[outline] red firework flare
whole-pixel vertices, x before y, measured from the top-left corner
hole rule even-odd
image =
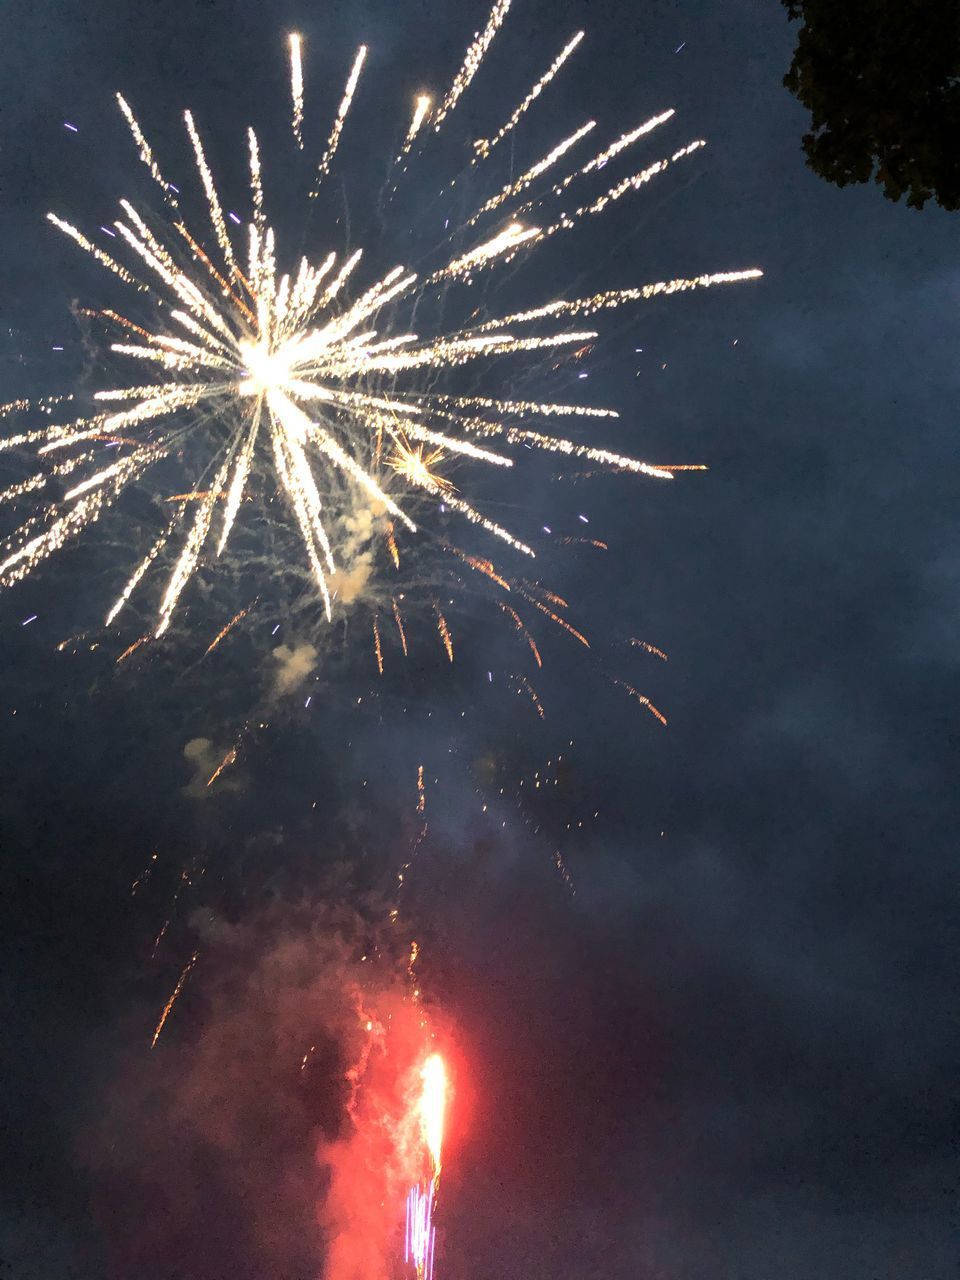
[[[409,997],[379,1005],[376,1014],[358,1003],[357,1012],[364,1039],[347,1078],[353,1091],[349,1107],[350,1135],[320,1153],[332,1173],[324,1208],[324,1225],[328,1231],[326,1280],[374,1280],[399,1273],[414,1280],[433,1280],[436,1243],[434,1220],[441,1169],[444,1131],[452,1093],[446,1060],[436,1047],[436,1038],[422,1007]],[[398,1241],[394,1251],[383,1247],[390,1239]],[[406,1219],[402,1246],[399,1237],[406,1207]]]

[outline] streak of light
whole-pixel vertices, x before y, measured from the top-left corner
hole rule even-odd
[[[576,888],[570,873],[559,850],[556,850],[554,857],[554,862],[560,876],[564,883],[570,891],[571,896],[576,896]]]
[[[522,621],[518,613],[509,605],[501,601],[500,607],[513,621],[517,630],[527,641],[538,667],[542,668],[542,659],[536,642]]]
[[[449,661],[452,663],[454,659],[454,653],[451,635],[445,617],[436,605],[437,628]]]
[[[153,852],[147,865],[141,873],[133,882],[131,886],[131,896],[135,895],[142,885],[146,884],[149,880],[151,876],[159,857],[158,852]]]
[[[358,50],[327,143],[326,149],[320,162],[311,197],[316,197],[322,179],[328,174],[330,166],[338,148],[344,124],[351,105],[367,53],[367,46],[361,45]]]
[[[173,991],[165,1004],[153,1035],[151,1043],[151,1050],[155,1047],[166,1022],[176,1002],[180,995],[187,980],[197,961],[199,952],[195,951],[184,968]]]
[[[515,674],[513,678],[518,682],[518,691],[523,691],[530,699],[538,715],[541,720],[545,719],[545,711],[541,701],[536,691],[527,679],[523,675]]]
[[[392,602],[393,612],[402,647],[404,657],[408,656],[407,640],[402,617],[397,600],[393,597]]]
[[[238,752],[236,747],[231,747],[206,783],[207,788],[211,787],[216,781],[225,769],[231,766],[237,759]]]
[[[149,642],[150,638],[149,633],[140,637],[128,646],[118,657],[115,664],[119,666],[137,651],[140,647]]]
[[[486,159],[495,146],[517,125],[521,117],[555,76],[584,37],[584,32],[580,31],[574,35],[541,78],[536,83],[498,132],[490,139],[478,139],[473,144],[477,154],[474,158],[473,165],[481,159]]]
[[[216,635],[206,650],[203,656],[205,657],[215,650],[222,641],[233,629],[236,625],[246,617],[259,600],[257,596],[251,603],[237,613]]]
[[[379,675],[383,676],[383,663],[381,643],[378,620],[375,616],[372,624],[375,656]]]
[[[554,612],[534,596],[524,590],[521,594],[555,624],[565,630],[587,648],[590,648],[590,643],[584,635],[564,619]]]
[[[288,38],[289,42],[291,69],[292,129],[298,148],[303,149],[302,127],[303,123],[304,101],[303,76],[301,54],[301,36],[296,33],[291,33]]]
[[[609,677],[614,685],[623,689],[632,697],[638,701],[640,705],[644,707],[663,725],[667,726],[667,719],[663,714],[652,702],[647,696],[642,694],[626,681],[613,677]]]
[[[400,168],[406,159],[429,113],[432,101],[430,95],[422,94],[415,99],[414,109],[409,127],[403,143],[394,161],[394,168]]]
[[[629,642],[632,646],[641,648],[664,661],[668,661],[667,654],[655,646],[645,641],[634,638],[630,638]]]
[[[454,110],[459,100],[470,84],[479,69],[485,55],[504,20],[509,9],[511,0],[495,0],[483,31],[477,34],[466,52],[463,62],[446,94],[442,100],[433,119],[434,129],[438,132],[449,113]]]

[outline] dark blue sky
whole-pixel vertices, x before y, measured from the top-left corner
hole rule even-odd
[[[543,726],[465,675],[404,716],[405,684],[379,727],[348,712],[335,690],[323,722],[294,716],[250,753],[241,788],[205,805],[183,797],[186,740],[221,736],[250,708],[241,658],[170,685],[170,666],[114,679],[95,655],[66,665],[52,649],[89,600],[84,578],[60,569],[0,599],[1,840],[8,879],[3,919],[4,1135],[11,1145],[0,1215],[0,1256],[12,1280],[115,1275],[202,1280],[313,1275],[309,1196],[274,1191],[280,1240],[243,1228],[243,1186],[274,1187],[251,1141],[235,1163],[214,1149],[197,1158],[189,1199],[153,1194],[178,1182],[182,1116],[170,1099],[205,1025],[202,966],[161,1069],[144,1061],[153,1018],[190,948],[188,911],[177,920],[175,945],[151,962],[150,942],[183,867],[200,858],[212,868],[191,902],[247,921],[273,899],[365,895],[386,866],[417,758],[434,774],[434,826],[415,897],[435,955],[434,990],[463,1042],[473,1076],[472,1126],[447,1169],[442,1275],[451,1280],[734,1279],[945,1280],[955,1269],[956,797],[958,558],[955,493],[960,277],[952,216],[892,206],[875,187],[835,190],[803,167],[804,114],[781,86],[795,36],[779,4],[515,0],[513,14],[461,108],[463,135],[504,115],[576,28],[589,35],[566,80],[530,119],[531,158],[589,112],[607,134],[675,105],[668,147],[703,135],[710,147],[510,290],[629,286],[673,275],[761,264],[761,284],[667,300],[608,317],[590,372],[590,397],[621,409],[615,444],[655,460],[708,462],[710,470],[666,486],[607,479],[570,488],[542,480],[522,496],[519,519],[571,527],[582,510],[611,548],[607,558],[574,557],[563,577],[580,620],[653,641],[670,654],[668,666],[623,652],[621,670],[668,712],[669,729],[617,702],[589,662],[554,640],[539,687],[549,714]],[[70,301],[103,285],[42,223],[47,208],[106,218],[136,166],[110,98],[127,91],[159,146],[175,147],[181,108],[194,108],[219,174],[236,172],[245,124],[282,136],[283,31],[305,34],[308,118],[321,138],[357,42],[372,47],[357,132],[388,149],[411,92],[444,83],[486,11],[482,3],[259,4],[234,0],[66,4],[9,0],[0,19],[0,401],[57,388],[85,367]],[[479,818],[472,778],[528,776],[573,740],[561,799]],[[302,1161],[321,1102],[298,1100],[274,1153],[281,1163]],[[553,831],[600,811],[563,849],[578,891],[572,900],[552,870]],[[130,905],[128,885],[157,847],[165,860],[155,899]],[[133,1271],[128,1238],[175,1240]],[[362,175],[363,141],[346,133],[343,148]],[[507,637],[494,641],[494,667],[517,659]]]

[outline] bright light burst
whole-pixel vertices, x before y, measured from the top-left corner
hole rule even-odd
[[[433,1214],[442,1165],[442,1145],[449,1090],[446,1066],[442,1055],[434,1053],[428,1057],[421,1070],[422,1087],[418,1101],[418,1112],[421,1140],[427,1154],[430,1168],[428,1175],[409,1190],[406,1207],[405,1260],[413,1266],[418,1280],[432,1280],[435,1254],[435,1228],[433,1224]]]
[[[364,279],[361,250],[304,257],[287,269],[280,237],[266,219],[260,144],[252,128],[246,134],[251,198],[248,224],[225,210],[194,117],[184,116],[215,249],[188,228],[180,190],[169,183],[127,100],[116,96],[142,160],[163,196],[165,219],[122,198],[108,252],[72,223],[50,212],[49,221],[133,292],[136,318],[108,308],[93,313],[113,331],[112,353],[134,373],[93,392],[93,411],[51,425],[51,417],[75,400],[70,395],[4,406],[5,416],[33,414],[44,420],[0,438],[0,449],[31,449],[38,469],[0,493],[0,503],[34,503],[30,516],[0,546],[0,588],[16,583],[92,524],[163,461],[191,452],[199,479],[189,491],[163,495],[169,517],[106,614],[111,623],[152,568],[166,572],[152,631],[158,637],[168,629],[186,588],[206,560],[222,556],[254,487],[267,497],[271,521],[285,508],[328,619],[335,609],[338,571],[347,568],[356,540],[343,529],[361,511],[399,567],[398,534],[413,536],[434,507],[453,512],[524,558],[536,555],[528,541],[485,514],[469,496],[471,468],[512,468],[517,446],[666,480],[678,470],[541,430],[541,420],[617,418],[614,409],[462,394],[452,371],[466,365],[496,368],[524,353],[573,354],[598,338],[595,329],[565,326],[566,321],[671,293],[758,278],[759,270],[726,271],[543,301],[498,318],[462,305],[463,326],[423,333],[417,315],[442,292],[469,290],[480,276],[518,258],[638,189],[704,145],[699,138],[593,192],[597,174],[673,118],[670,110],[641,123],[562,171],[596,127],[592,120],[565,134],[514,180],[495,188],[416,271],[399,264]],[[416,96],[410,125],[383,191],[388,203],[471,85],[509,9],[510,0],[497,0],[445,94]],[[476,140],[465,172],[482,168],[500,140],[517,127],[582,41],[577,32],[489,139]],[[349,132],[349,112],[361,85],[367,46],[359,47],[308,193],[315,198]],[[304,97],[301,36],[289,37],[293,135],[303,147]],[[510,592],[509,573],[449,546],[458,558]],[[521,592],[541,611],[582,638],[531,592]],[[451,660],[453,642],[435,601],[439,634]],[[516,609],[504,606],[540,661]],[[382,669],[380,630],[373,620],[377,664]],[[405,651],[402,617],[394,598],[392,605]],[[583,192],[567,207],[562,202],[571,188]]]

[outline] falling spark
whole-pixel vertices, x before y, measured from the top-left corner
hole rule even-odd
[[[236,747],[232,747],[226,754],[206,783],[207,788],[211,787],[216,781],[225,769],[232,765],[236,761],[238,752]]]
[[[567,44],[546,72],[525,97],[504,125],[492,139],[478,139],[473,143],[477,153],[473,162],[474,166],[481,159],[486,159],[495,146],[517,125],[521,117],[555,76],[584,37],[584,31],[579,31]]]
[[[138,891],[140,887],[148,882],[159,857],[158,852],[153,852],[151,858],[144,870],[133,882],[131,886],[131,896],[135,895]]]
[[[418,814],[422,815],[425,811],[425,794],[424,771],[424,767],[421,763],[418,767],[417,782],[417,788],[418,796],[416,809]]]
[[[375,616],[372,624],[375,656],[379,675],[383,676],[383,664],[381,643],[378,620]]]
[[[396,569],[400,568],[400,558],[393,524],[388,522],[386,529],[385,534],[390,555]]]
[[[149,634],[140,637],[132,643],[120,654],[116,660],[116,665],[119,666],[136,652],[142,646],[149,641],[150,637]]]
[[[554,857],[554,862],[560,876],[572,896],[576,896],[576,889],[571,875],[559,850],[556,850]]]
[[[392,601],[393,612],[400,639],[404,657],[408,656],[407,640],[402,618],[398,604],[395,598]]]
[[[591,546],[597,549],[605,551],[609,549],[608,544],[602,540],[580,537],[565,536],[559,539],[560,545],[571,546],[582,545]]]
[[[301,36],[292,32],[289,36],[289,43],[291,67],[292,129],[298,148],[303,149],[302,127],[304,106],[302,61],[301,56]]]
[[[217,634],[206,650],[203,656],[205,657],[215,650],[221,642],[233,629],[237,624],[245,618],[257,602],[259,597],[250,604],[236,614]]]
[[[393,162],[393,168],[400,168],[407,157],[429,113],[432,101],[430,95],[419,95],[416,99],[411,122],[400,151]]]
[[[493,563],[481,557],[469,554],[454,546],[450,546],[449,550],[456,555],[477,572],[482,574],[504,590],[509,592],[511,588],[509,582],[497,572]]]
[[[647,642],[633,638],[632,637],[629,641],[630,645],[641,648],[664,661],[668,661],[668,656],[662,650]]]
[[[367,53],[367,46],[361,45],[355,58],[323,157],[320,163],[311,197],[316,197],[322,179],[328,174],[330,166],[338,147],[345,120],[349,111]]]
[[[541,720],[545,719],[545,711],[538,695],[533,687],[527,679],[521,675],[516,675],[513,677],[518,683],[519,689],[526,693],[533,704],[538,715]]]
[[[452,663],[454,659],[454,654],[452,640],[446,619],[438,606],[436,611],[438,631],[449,661]]]
[[[555,146],[550,152],[513,182],[505,185],[499,193],[487,200],[470,220],[467,225],[472,225],[484,214],[498,207],[507,200],[519,194],[526,189],[540,176],[553,165],[595,127],[595,121],[590,121]]]
[[[179,997],[188,978],[197,961],[199,952],[195,951],[184,968],[173,991],[163,1009],[152,1038],[151,1049],[155,1047],[166,1022],[176,1002]]]
[[[510,606],[503,602],[499,602],[501,608],[513,621],[517,630],[527,641],[538,667],[542,668],[542,659],[536,642],[522,621],[518,613]]]
[[[640,693],[629,683],[614,677],[609,677],[614,685],[624,689],[632,697],[638,701],[640,705],[646,708],[663,726],[667,726],[667,719],[648,697]]]
[[[434,128],[438,133],[447,115],[453,110],[478,71],[484,57],[506,16],[511,0],[495,0],[484,30],[476,35],[473,42],[468,48],[462,65],[440,105],[434,118]]]
[[[582,633],[527,591],[522,591],[525,598],[560,628],[565,630],[585,647],[590,649],[590,643]]]

